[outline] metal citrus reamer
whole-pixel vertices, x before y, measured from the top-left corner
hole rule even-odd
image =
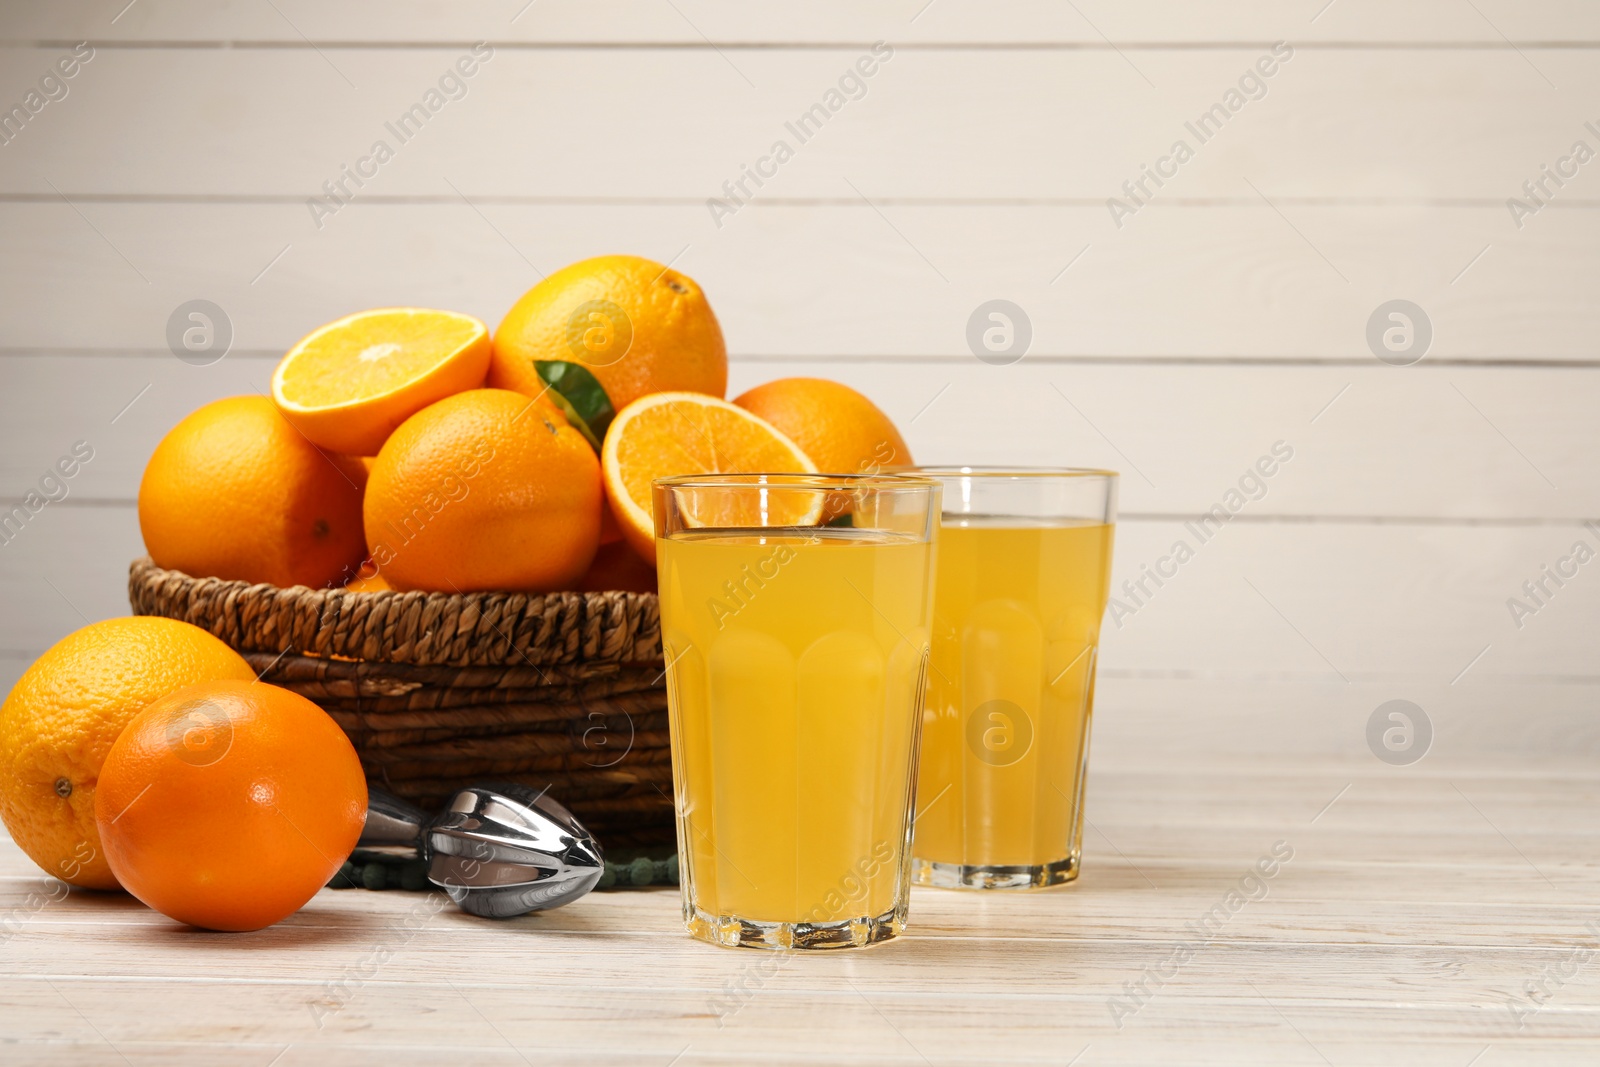
[[[433,818],[417,806],[380,790],[370,790],[367,821],[356,850],[425,860],[429,879],[465,911],[482,917],[507,918],[567,904],[591,891],[604,873],[603,853],[598,842],[566,808],[542,792],[509,782],[472,785],[457,792],[448,808]]]

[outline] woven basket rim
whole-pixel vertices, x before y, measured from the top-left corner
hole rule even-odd
[[[388,591],[362,592],[195,577],[156,565],[148,556],[130,564],[129,595],[134,614],[169,617],[200,626],[241,652],[287,653],[385,663],[458,667],[660,663],[659,599],[654,593],[572,591],[543,593],[495,592],[440,593]]]

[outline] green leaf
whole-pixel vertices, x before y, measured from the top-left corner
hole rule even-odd
[[[541,379],[549,388],[548,396],[561,408],[568,419],[589,441],[597,451],[616,412],[604,389],[588,368],[577,363],[562,361],[535,361],[534,366]]]
[[[567,398],[553,388],[548,388],[545,394],[563,413],[568,423],[581,434],[596,452],[600,452],[601,444],[587,424]]]

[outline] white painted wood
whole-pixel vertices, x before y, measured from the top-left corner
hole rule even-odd
[[[1487,656],[1452,684],[1451,677],[1402,674],[1355,676],[1349,684],[1288,670],[1272,678],[1228,678],[1211,671],[1130,670],[1113,665],[1102,668],[1097,686],[1093,747],[1096,767],[1161,777],[1181,770],[1224,775],[1235,769],[1258,773],[1285,763],[1370,759],[1366,729],[1377,708],[1392,700],[1407,700],[1423,710],[1434,733],[1426,757],[1403,773],[1445,774],[1457,760],[1504,757],[1510,766],[1593,768],[1600,753],[1600,724],[1594,715],[1596,679],[1592,673],[1559,677],[1498,673]]]
[[[1198,516],[1244,481],[1255,498],[1238,512],[1245,521],[1288,518],[1488,520],[1503,523],[1600,518],[1600,477],[1591,455],[1593,413],[1600,404],[1600,375],[1588,368],[1389,366],[1089,365],[1031,362],[996,368],[970,358],[951,362],[735,360],[729,397],[763,381],[796,375],[832,377],[875,397],[902,429],[917,459],[932,463],[1049,463],[1121,469],[1121,510],[1134,516]],[[233,355],[212,366],[190,366],[168,355],[119,356],[110,351],[99,355],[11,355],[0,358],[9,390],[0,395],[0,498],[21,497],[79,440],[89,441],[96,454],[67,484],[68,500],[133,500],[148,455],[173,424],[203,403],[227,395],[267,392],[274,359]],[[1247,472],[1280,441],[1295,454],[1258,487]]]
[[[1535,611],[1514,616],[1506,601],[1527,598],[1521,588],[1583,541],[1596,550],[1600,536],[1575,526],[1476,526],[1356,523],[1250,523],[1237,519],[1203,544],[1177,520],[1124,521],[1119,530],[1113,579],[1118,598],[1103,628],[1102,668],[1152,677],[1277,678],[1337,689],[1400,678],[1437,688],[1487,677],[1508,680],[1569,677],[1594,682],[1593,636],[1600,621],[1600,574],[1592,560]],[[13,679],[33,654],[90,619],[126,613],[126,564],[142,551],[133,507],[87,507],[68,504],[49,506],[0,551],[0,595],[8,609],[0,618],[0,649],[9,650]],[[1149,579],[1137,597],[1122,584],[1142,578],[1144,566],[1157,567],[1181,538],[1195,554],[1159,589]],[[1352,699],[1364,716],[1378,701],[1363,695]]]
[[[1394,368],[1370,360],[1370,366],[1092,365],[1032,362],[1025,358],[1014,366],[986,366],[975,360],[890,362],[749,360],[734,363],[729,394],[773,378],[802,375],[834,377],[882,400],[920,461],[935,463],[1047,463],[1109,467],[1122,472],[1121,501],[1125,513],[1195,515],[1215,505],[1243,477],[1260,497],[1238,512],[1246,517],[1285,516],[1493,518],[1586,518],[1600,514],[1600,488],[1589,448],[1600,380],[1591,369],[1430,367]],[[1279,442],[1294,453],[1257,487],[1246,472]]]
[[[577,0],[499,0],[450,9],[416,0],[393,3],[365,0],[329,5],[307,0],[279,0],[265,7],[242,0],[143,0],[128,7],[71,0],[59,4],[21,6],[6,12],[5,35],[12,39],[96,37],[116,41],[262,41],[303,46],[304,40],[421,42],[478,39],[581,43],[648,42],[703,47],[708,40],[720,46],[773,42],[854,41],[903,36],[918,42],[1064,44],[1104,47],[1107,41],[1184,44],[1302,37],[1331,42],[1471,43],[1504,49],[1507,36],[1523,48],[1541,42],[1600,40],[1600,17],[1582,0],[1477,0],[1469,6],[1442,0],[1418,0],[1402,5],[1365,0],[1273,2],[1269,0],[1149,0],[1135,4],[1082,0],[1068,7],[1039,0],[976,4],[934,0],[874,0],[864,3],[824,0],[800,11],[699,0],[675,0],[672,5],[633,0],[588,5]]]
[[[239,347],[283,350],[306,331],[356,308],[411,303],[455,308],[494,321],[541,273],[590,255],[625,249],[675,264],[705,286],[736,356],[969,356],[966,324],[979,303],[1002,296],[1024,307],[1033,322],[1033,355],[1342,359],[1370,365],[1365,326],[1378,304],[1400,297],[1420,303],[1434,324],[1431,359],[1592,360],[1600,313],[1593,294],[1600,211],[1542,215],[1501,244],[1509,225],[1501,208],[1298,206],[1280,214],[1265,204],[1189,209],[1151,205],[1119,233],[1096,207],[977,207],[753,204],[718,230],[699,206],[366,204],[357,201],[316,230],[301,204],[0,204],[0,280],[10,297],[0,309],[0,333],[9,348],[164,348],[167,317],[183,301],[204,296],[228,310]]]
[[[1079,202],[1098,208],[1111,235],[1107,198],[1261,203],[1250,183],[1274,201],[1378,200],[1411,207],[1465,199],[1498,212],[1499,241],[1519,236],[1504,202],[1583,141],[1600,148],[1600,77],[1591,48],[1528,53],[1534,70],[1513,51],[1299,50],[1279,62],[1266,43],[1210,50],[1078,51],[898,51],[880,62],[865,44],[816,50],[761,49],[720,57],[711,49],[531,51],[502,47],[456,87],[422,129],[389,130],[470,50],[462,43],[415,49],[101,49],[0,155],[0,194],[270,197],[302,205],[385,141],[396,157],[344,186],[359,198],[455,198],[449,181],[473,197],[674,200],[705,210],[707,198],[857,200],[857,191],[875,200]],[[0,49],[0,102],[16,102],[64,51],[52,47]],[[1559,210],[1600,201],[1599,162],[1559,189],[1547,182]],[[1201,130],[1199,122],[1265,54],[1270,77],[1245,83],[1253,99]],[[848,83],[826,123],[791,129],[865,55],[872,76]],[[1161,185],[1124,193],[1182,139],[1195,154]],[[767,179],[723,192],[758,163]],[[763,163],[781,140],[794,158]]]

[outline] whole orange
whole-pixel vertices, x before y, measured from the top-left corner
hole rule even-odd
[[[0,816],[16,843],[47,873],[82,888],[117,889],[117,882],[106,863],[95,821],[95,799],[104,759],[128,723],[149,705],[176,690],[204,680],[252,680],[256,674],[246,661],[219,639],[189,623],[158,617],[127,617],[98,621],[67,635],[40,656],[21,676],[0,708]]]
[[[826,379],[795,377],[772,381],[749,389],[732,402],[766,420],[799,445],[821,472],[843,474],[873,474],[892,466],[912,464],[911,452],[893,423],[870,399],[848,386]]]
[[[455,592],[494,590],[546,591],[569,588],[587,570],[598,546],[602,492],[598,458],[580,433],[522,394],[496,388],[463,392],[429,406],[406,421],[387,440],[370,473],[364,511],[367,542],[379,574],[395,589]]]
[[[368,793],[359,759],[345,734],[320,708],[302,696],[264,682],[207,682],[184,688],[151,705],[128,725],[105,759],[96,796],[97,823],[111,870],[126,889],[145,904],[178,921],[214,930],[245,931],[270,926],[298,910],[330,879],[355,846],[364,825]]]
[[[580,261],[553,273],[522,296],[496,328],[487,385],[535,396],[547,388],[535,362],[573,362],[587,369],[604,389],[614,413],[646,393],[689,390],[724,398],[727,379],[727,355],[721,328],[702,290],[691,278],[653,261],[631,255],[608,255]],[[597,439],[604,436],[605,425],[591,426]]]
[[[348,582],[344,588],[351,592],[379,592],[392,591],[391,587],[380,573],[366,574],[359,573]]]
[[[627,542],[619,540],[601,546],[589,570],[579,579],[574,588],[581,591],[625,591],[641,593],[657,593],[658,587],[656,567],[642,558]]]
[[[147,552],[158,565],[199,577],[317,587],[340,585],[366,555],[360,514],[365,471],[359,460],[322,452],[290,425],[266,396],[242,396],[213,401],[185,417],[160,441],[144,471],[137,500],[140,524]]]

